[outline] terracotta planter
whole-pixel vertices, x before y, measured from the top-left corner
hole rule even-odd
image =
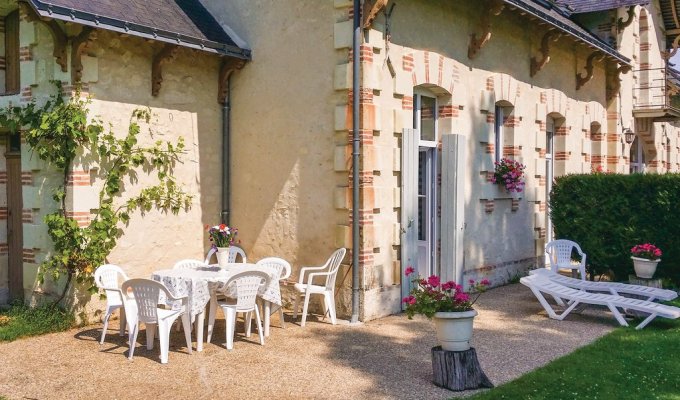
[[[656,271],[657,265],[661,260],[659,259],[655,260],[651,260],[642,258],[635,257],[631,257],[634,264],[634,268],[636,276],[640,278],[651,279]]]
[[[474,318],[478,313],[474,310],[461,312],[439,312],[435,313],[434,318],[437,339],[443,350],[452,351],[467,351],[470,347],[469,342],[472,336],[473,330],[473,324]]]
[[[229,255],[230,251],[229,247],[218,247],[217,249],[216,258],[217,256],[218,265],[222,268],[226,267],[228,265],[229,261]]]

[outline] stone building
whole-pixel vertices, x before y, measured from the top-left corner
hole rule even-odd
[[[660,173],[680,170],[678,110],[672,100],[679,81],[669,62],[680,41],[676,1],[502,0],[479,1],[409,0],[399,1],[364,1],[362,38],[359,51],[360,79],[359,248],[359,319],[368,320],[400,311],[400,298],[409,290],[403,269],[412,264],[423,275],[434,273],[463,282],[484,277],[499,285],[543,263],[543,247],[553,237],[546,207],[553,178],[568,173],[586,173],[597,170],[625,173],[639,171]],[[5,83],[19,64],[20,82],[0,102],[18,102],[46,95],[51,78],[74,84],[76,70],[86,92],[92,96],[92,114],[123,126],[134,108],[148,105],[155,115],[151,126],[171,137],[183,136],[190,147],[177,179],[196,196],[191,212],[174,217],[156,213],[133,219],[110,258],[134,276],[144,276],[181,258],[201,258],[208,245],[202,226],[224,220],[237,227],[250,260],[277,255],[294,264],[294,278],[301,265],[321,264],[335,247],[352,247],[352,200],[353,2],[348,0],[319,1],[209,0],[177,2],[128,1],[104,6],[70,0],[30,1],[21,10],[17,65],[5,58]],[[0,288],[6,288],[21,270],[25,298],[47,289],[35,286],[35,272],[50,247],[41,218],[52,206],[46,192],[53,178],[16,138],[4,142],[10,159],[19,153],[21,168],[9,173],[8,164],[0,156],[0,218],[8,219],[3,192],[12,197],[12,187],[21,189],[23,242],[13,254],[15,266],[7,268],[7,229],[0,223]],[[83,159],[72,172],[73,217],[87,225],[97,187],[96,174]],[[526,190],[513,194],[491,181],[495,162],[506,156],[526,165]],[[340,272],[336,301],[340,315],[350,314],[352,276],[349,256]],[[5,37],[15,29],[10,20],[15,2],[6,2]],[[54,55],[61,40],[67,62]],[[5,39],[6,54],[13,46]]]

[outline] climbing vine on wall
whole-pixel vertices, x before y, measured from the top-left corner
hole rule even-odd
[[[144,213],[154,208],[175,214],[190,208],[192,197],[178,186],[172,175],[173,168],[184,152],[184,145],[182,136],[175,142],[159,140],[149,146],[141,145],[137,142],[141,131],[140,123],[149,123],[151,116],[150,109],[137,109],[132,112],[126,135],[122,137],[115,136],[112,125],[105,126],[101,120],[88,118],[89,99],[82,99],[79,92],[67,100],[63,99],[60,81],[55,83],[58,91],[42,105],[32,102],[22,106],[10,106],[0,112],[0,125],[13,133],[21,129],[28,145],[34,154],[62,173],[63,179],[51,196],[58,205],[58,210],[45,216],[48,233],[54,245],[54,249],[40,266],[38,278],[42,284],[48,276],[56,282],[65,276],[65,283],[53,305],[59,304],[65,297],[74,280],[93,294],[98,293],[93,274],[96,267],[104,263],[123,233],[123,228],[128,222],[133,211]],[[88,157],[97,164],[99,176],[103,184],[99,194],[99,206],[87,226],[79,226],[78,222],[67,215],[68,180],[76,155],[89,151]],[[126,178],[134,184],[140,171],[147,174],[155,173],[157,181],[155,185],[144,187],[135,195],[125,200],[121,198]]]

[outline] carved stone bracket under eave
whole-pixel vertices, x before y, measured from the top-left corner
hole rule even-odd
[[[586,74],[584,77],[581,73],[577,73],[576,78],[576,90],[578,90],[582,87],[592,79],[594,74],[594,66],[593,64],[595,60],[600,61],[604,58],[604,54],[601,55],[599,51],[595,51],[591,53],[587,59],[586,66],[585,65]]]
[[[160,52],[154,56],[152,64],[152,96],[158,96],[163,80],[162,72],[162,68],[164,64],[169,62],[173,60],[176,56],[179,49],[178,45],[166,44]]]
[[[224,58],[220,70],[219,74],[218,91],[218,102],[225,105],[229,89],[229,78],[234,71],[242,68],[245,64],[245,60],[236,58]]]
[[[68,67],[67,52],[66,48],[68,39],[58,22],[53,19],[42,19],[33,9],[28,3],[20,2],[19,5],[25,15],[28,22],[37,22],[47,27],[53,39],[53,55],[55,58],[58,65],[60,65],[62,71],[67,73]]]
[[[371,26],[373,21],[381,10],[387,6],[388,0],[365,0],[362,15],[363,16],[362,27],[365,29],[369,29]]]
[[[468,50],[468,59],[474,59],[483,46],[491,39],[491,16],[498,16],[502,11],[504,7],[504,3],[503,0],[492,0],[488,4],[487,9],[483,11],[480,22],[480,26],[482,27],[482,31],[479,36],[475,33],[471,34]]]
[[[562,33],[555,30],[550,30],[544,34],[541,43],[540,52],[543,57],[539,60],[535,57],[531,57],[530,70],[530,76],[532,77],[536,75],[550,60],[550,41],[557,41],[562,35]]]
[[[618,64],[613,63],[607,66],[607,76],[606,99],[607,101],[611,101],[617,94],[621,86],[621,82],[620,75],[628,73],[633,67],[626,65],[617,66]]]
[[[667,60],[674,56],[677,52],[679,47],[680,47],[680,35],[676,36],[671,46],[672,50],[663,52],[663,57]]]
[[[630,6],[627,11],[628,16],[626,21],[623,21],[623,18],[618,18],[617,21],[617,31],[620,32],[624,30],[627,27],[632,24],[633,21],[635,16],[635,6]]]
[[[72,40],[71,51],[71,65],[72,83],[76,83],[81,81],[83,68],[82,61],[82,56],[90,45],[96,40],[97,36],[96,30],[90,27],[84,26],[80,34]]]

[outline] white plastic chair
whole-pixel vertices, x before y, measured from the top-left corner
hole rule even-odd
[[[206,267],[210,266],[202,261],[193,259],[185,259],[177,262],[173,267],[173,269],[177,270],[178,269],[196,269],[202,267]]]
[[[554,272],[558,272],[559,269],[568,269],[572,271],[578,269],[582,280],[586,280],[586,255],[577,243],[570,240],[562,239],[554,240],[546,244],[545,251],[547,253],[551,269]],[[581,260],[579,264],[573,264],[571,256],[574,249],[580,255]]]
[[[278,277],[279,282],[286,279],[290,276],[292,269],[290,263],[283,259],[276,257],[268,257],[257,262],[256,265],[273,269],[277,273],[272,277]],[[285,329],[285,324],[283,311],[283,307],[276,305],[276,308],[272,309],[271,302],[264,300],[265,304],[265,309],[270,308],[269,316],[265,314],[265,337],[269,337],[269,329],[270,315],[277,311],[279,312],[281,327]]]
[[[131,279],[123,283],[121,289],[127,301],[135,301],[137,306],[137,312],[134,319],[130,316],[129,345],[129,359],[132,360],[140,323],[144,323],[146,327],[147,339],[147,350],[153,349],[153,344],[156,327],[158,327],[161,355],[161,363],[166,364],[168,361],[170,326],[181,315],[188,352],[192,355],[192,346],[190,330],[190,316],[188,310],[188,300],[186,296],[178,298],[173,296],[163,284],[149,279]],[[181,301],[181,308],[168,310],[158,307],[160,292],[163,292],[168,300]],[[131,296],[128,290],[132,292]]]
[[[246,338],[251,336],[251,324],[253,310],[255,313],[260,343],[264,346],[264,338],[259,310],[256,304],[257,295],[261,286],[269,284],[270,276],[267,272],[260,270],[246,270],[234,273],[226,283],[225,288],[232,284],[236,285],[237,295],[237,300],[227,299],[227,301],[220,301],[216,303],[223,311],[225,318],[226,328],[225,332],[227,349],[232,350],[237,313],[245,313],[244,320]],[[209,323],[208,335],[207,342],[211,341],[216,309],[211,302],[211,306],[209,320],[213,322]]]
[[[105,291],[107,299],[107,307],[103,322],[104,324],[100,344],[104,343],[110,317],[115,310],[120,309],[120,324],[119,335],[124,336],[126,321],[126,316],[122,292],[120,288],[121,278],[123,282],[129,279],[123,270],[119,266],[111,264],[104,264],[97,268],[94,274],[95,283],[97,287]]]
[[[332,324],[336,325],[336,318],[334,297],[335,285],[338,270],[346,252],[346,248],[340,248],[333,253],[323,266],[319,267],[306,267],[301,269],[299,279],[293,288],[299,293],[296,293],[294,309],[294,318],[297,318],[298,305],[300,297],[304,295],[304,303],[301,322],[301,326],[305,327],[306,315],[307,317],[309,299],[312,294],[320,294],[324,296],[324,318],[327,311],[330,315]],[[313,282],[316,276],[325,276],[325,285],[314,285]],[[305,284],[305,273],[309,271],[321,271],[310,273]]]
[[[241,247],[234,245],[229,245],[229,254],[228,263],[235,263],[237,256],[241,257],[241,263],[247,263],[247,259],[245,251]],[[204,263],[206,264],[210,264],[211,258],[217,251],[216,247],[211,247],[206,256]]]

